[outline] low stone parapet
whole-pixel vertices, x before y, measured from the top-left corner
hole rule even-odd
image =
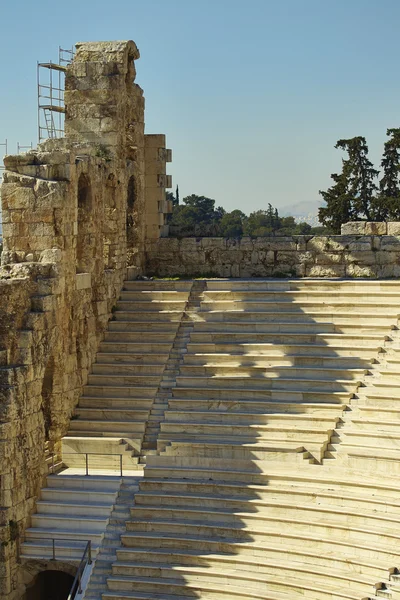
[[[380,234],[369,235],[359,233],[351,235],[268,237],[230,239],[226,238],[163,238],[156,241],[148,241],[146,247],[146,265],[148,274],[163,277],[183,276],[232,277],[336,277],[381,278],[394,278],[400,276],[400,236]]]

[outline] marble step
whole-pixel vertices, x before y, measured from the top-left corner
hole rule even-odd
[[[97,364],[130,365],[144,365],[148,364],[155,365],[162,365],[163,369],[169,358],[169,353],[151,353],[149,356],[143,353],[117,352],[99,352],[96,357],[96,362]]]
[[[286,355],[278,353],[274,355],[251,354],[209,353],[193,353],[189,352],[184,355],[184,365],[198,365],[212,367],[221,365],[225,366],[238,367],[258,366],[262,367],[273,366],[284,366],[318,368],[330,367],[341,368],[368,368],[373,361],[372,352],[370,360],[354,356],[316,355],[308,355],[296,354]]]
[[[183,377],[199,377],[210,378],[227,376],[229,378],[250,378],[251,386],[256,378],[272,378],[276,377],[283,378],[313,379],[334,380],[346,379],[359,381],[365,375],[369,374],[369,370],[365,368],[345,368],[337,367],[334,363],[328,367],[309,366],[297,367],[292,365],[264,366],[266,365],[254,366],[239,366],[219,365],[215,366],[207,365],[189,365],[185,363],[180,366],[179,372],[180,372],[179,380]]]
[[[130,364],[126,363],[122,364],[118,363],[94,363],[92,366],[92,375],[141,375],[150,377],[155,375],[159,376],[163,373],[165,365],[161,364]]]
[[[358,345],[358,343],[343,345],[339,344],[342,338],[336,338],[328,343],[328,341],[321,338],[320,343],[311,344],[305,343],[281,344],[274,341],[263,343],[240,343],[236,342],[200,343],[189,342],[187,346],[188,356],[201,353],[205,353],[217,355],[223,353],[232,357],[245,357],[249,355],[262,357],[279,355],[283,357],[298,356],[314,356],[351,357],[372,359],[377,352],[383,352],[384,341],[380,338],[374,338],[363,346]]]
[[[246,395],[252,390],[283,390],[287,391],[296,390],[310,390],[324,392],[324,391],[351,392],[356,390],[357,386],[361,384],[361,378],[357,379],[326,379],[314,377],[290,377],[286,374],[279,377],[267,377],[251,378],[251,387],[250,389],[245,377],[221,376],[215,375],[211,377],[181,376],[176,377],[176,384],[178,388],[198,388],[206,398],[210,389],[225,389],[229,396],[229,390],[236,389],[245,390]],[[400,392],[400,383],[399,385],[399,394]]]
[[[245,391],[241,388],[217,387],[210,388],[187,386],[187,388],[182,385],[171,389],[173,399],[184,399],[188,398],[192,399],[211,400],[261,400],[281,402],[293,402],[342,403],[346,403],[354,396],[354,389],[349,390],[333,391],[319,390],[301,389],[301,385],[294,389],[266,389],[252,387],[252,388],[247,387]]]
[[[109,329],[105,334],[104,341],[107,342],[113,342],[121,344],[138,343],[140,344],[144,336],[144,332],[139,329],[133,330],[127,330],[125,328],[121,331],[114,331]],[[172,343],[175,339],[176,331],[168,331],[162,332],[155,330],[150,331],[146,328],[145,333],[146,344]],[[104,346],[102,343],[99,350],[103,350]]]
[[[168,291],[185,292],[189,293],[192,287],[193,283],[191,280],[159,280],[125,280],[123,284],[123,290],[130,291],[157,291],[164,292]]]

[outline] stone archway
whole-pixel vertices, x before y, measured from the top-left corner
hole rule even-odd
[[[104,213],[103,236],[103,249],[104,269],[116,269],[116,259],[118,252],[118,242],[117,244],[118,226],[116,204],[116,198],[117,182],[115,176],[111,172],[106,181],[104,196]]]
[[[91,184],[88,175],[81,174],[78,181],[77,200],[77,215],[78,225],[77,238],[76,255],[77,273],[90,272],[93,255],[92,241],[91,238],[92,212],[93,205]]]
[[[23,600],[67,600],[69,594],[74,581],[74,576],[70,573],[61,570],[49,569],[38,573],[31,584],[27,588],[24,595]]]
[[[55,370],[55,364],[54,359],[55,358],[51,357],[48,362],[46,366],[42,382],[42,387],[41,392],[42,398],[41,411],[42,409],[45,431],[45,438],[47,442],[50,438],[50,434],[52,422],[51,405],[51,401],[53,390]]]

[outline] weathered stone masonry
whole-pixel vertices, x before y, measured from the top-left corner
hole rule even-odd
[[[24,588],[21,572],[18,567],[18,554],[21,537],[29,521],[46,470],[45,442],[57,451],[60,440],[67,430],[70,417],[79,397],[128,268],[132,277],[143,270],[145,239],[156,239],[165,233],[166,214],[172,207],[165,201],[166,165],[171,153],[165,149],[165,135],[144,135],[144,101],[142,89],[134,82],[135,73],[134,62],[140,55],[134,42],[78,44],[76,56],[66,75],[66,137],[62,140],[48,140],[28,154],[5,157],[5,172],[1,192],[2,200],[4,249],[0,274],[0,598],[21,598]]]
[[[146,241],[146,269],[148,273],[164,277],[168,276],[249,277],[349,277],[388,278],[400,276],[400,236],[392,235],[361,235],[324,236],[263,237],[257,238],[244,237],[237,239],[215,238],[166,238]]]

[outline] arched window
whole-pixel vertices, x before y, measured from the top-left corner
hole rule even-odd
[[[54,378],[55,365],[53,356],[48,361],[45,371],[42,382],[42,387],[41,391],[42,399],[41,409],[43,416],[45,431],[45,439],[49,441],[52,421],[51,408],[51,402],[53,390]]]
[[[135,223],[136,201],[136,186],[135,177],[131,176],[128,183],[127,198],[127,230],[134,227]]]
[[[103,249],[104,269],[114,269],[117,267],[116,263],[116,259],[118,247],[118,232],[116,208],[116,180],[114,175],[110,174],[107,179],[105,188],[104,199],[104,214],[103,237]]]
[[[78,189],[77,193],[78,205],[78,222],[77,245],[77,273],[90,272],[94,255],[93,242],[90,235],[91,230],[92,212],[92,191],[89,177],[85,174],[81,174],[78,181]]]

